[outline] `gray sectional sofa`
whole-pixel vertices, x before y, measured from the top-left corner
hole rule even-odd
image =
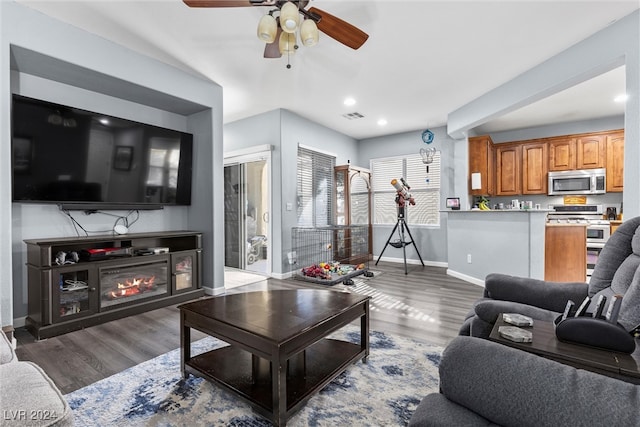
[[[640,427],[640,386],[569,366],[497,343],[476,337],[458,336],[446,347],[439,366],[440,380],[440,392],[427,395],[418,406],[409,423],[409,427],[446,426],[512,426],[517,427],[574,426],[613,426]]]
[[[6,335],[0,331],[0,415],[1,413],[0,426],[31,426],[35,427],[56,426],[73,426],[73,415],[69,406],[64,397],[53,382],[38,365],[25,361],[19,361]]]
[[[429,394],[422,400],[410,421],[410,426],[558,426],[611,426],[640,427],[640,386],[563,364],[491,341],[487,339],[500,313],[513,312],[523,314],[538,320],[551,322],[560,314],[569,299],[578,304],[587,297],[623,295],[618,323],[628,332],[640,323],[640,216],[624,222],[607,242],[600,255],[590,283],[558,283],[492,273],[486,277],[484,297],[475,303],[460,330],[460,336],[454,339],[444,351],[439,369],[440,375],[440,393]]]

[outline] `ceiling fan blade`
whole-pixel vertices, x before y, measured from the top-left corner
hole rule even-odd
[[[277,31],[276,36],[274,42],[266,44],[264,52],[264,58],[280,58],[282,55],[279,49],[279,42],[280,36],[282,32],[280,25],[277,25]]]
[[[244,7],[268,5],[270,3],[274,3],[271,1],[266,1],[258,2],[250,0],[182,0],[187,6],[192,7],[212,8],[221,7]]]
[[[363,45],[369,36],[361,30],[345,21],[315,7],[311,7],[308,12],[319,17],[321,19],[316,23],[319,30],[343,44],[353,49],[357,49]]]

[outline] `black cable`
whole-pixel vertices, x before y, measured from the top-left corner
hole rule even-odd
[[[68,216],[71,221],[75,231],[78,236],[80,236],[80,234],[78,230],[78,227],[83,230],[86,236],[88,236],[89,232],[77,221],[75,219],[68,210],[63,210],[64,214]]]
[[[129,210],[125,216],[113,214],[108,212],[100,211],[92,211],[86,214],[95,213],[113,217],[117,218],[113,226],[110,230],[88,230],[83,227],[71,214],[68,210],[62,210],[63,213],[68,216],[71,221],[75,231],[78,236],[80,236],[79,228],[88,236],[92,233],[106,233],[111,232],[115,233],[114,229],[119,222],[122,221],[123,225],[128,228],[140,219],[140,215],[139,210]],[[129,216],[135,213],[136,215],[135,219],[129,222]]]

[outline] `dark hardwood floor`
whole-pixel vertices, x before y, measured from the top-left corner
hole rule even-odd
[[[15,333],[18,342],[17,353],[20,360],[30,360],[41,366],[61,390],[65,394],[102,379],[171,350],[179,347],[179,311],[175,305],[43,340],[37,341],[23,328],[18,328]],[[444,268],[409,265],[409,273],[405,276],[403,264],[383,262],[376,266],[372,262],[369,269],[377,273],[373,278],[358,277],[354,286],[336,285],[330,289],[362,293],[372,297],[370,329],[408,337],[444,346],[456,336],[463,319],[474,301],[482,295],[482,288],[447,275]],[[295,279],[280,280],[269,279],[260,282],[227,290],[232,293],[271,289],[318,288],[327,289],[327,287]],[[205,335],[194,330],[192,334],[192,340],[202,339]]]

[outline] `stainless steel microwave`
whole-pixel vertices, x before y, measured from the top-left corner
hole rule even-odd
[[[606,169],[603,168],[599,169],[591,169],[567,171],[548,172],[548,195],[577,195],[604,194],[606,191]]]

